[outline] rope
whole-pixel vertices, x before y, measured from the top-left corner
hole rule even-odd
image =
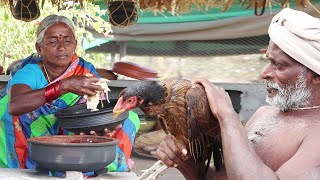
[[[128,1],[120,0],[117,0],[113,1],[109,1],[108,4],[108,8],[109,12],[108,16],[109,18],[109,22],[113,25],[117,27],[127,27],[131,25],[136,23],[138,19],[138,13],[135,1]]]
[[[14,6],[13,1],[14,0],[9,0],[10,8],[10,10],[14,18],[16,18],[16,19],[28,22],[38,18],[40,15],[40,10],[38,4],[39,3],[35,0],[17,0]]]

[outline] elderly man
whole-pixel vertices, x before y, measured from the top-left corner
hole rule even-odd
[[[240,122],[237,114],[233,109],[230,98],[224,89],[213,85],[208,80],[200,79],[195,81],[205,87],[212,112],[220,122],[225,169],[220,172],[210,169],[207,173],[207,179],[320,179],[320,128],[320,42],[320,21],[302,12],[289,9],[284,9],[274,17],[269,28],[269,33],[271,40],[267,52],[268,63],[262,73],[262,77],[266,80],[266,87],[268,92],[267,101],[271,106],[260,107],[244,128]],[[197,179],[199,170],[192,158],[183,158],[180,145],[174,144],[173,137],[168,135],[156,151],[157,157],[170,167],[176,167],[188,179]]]

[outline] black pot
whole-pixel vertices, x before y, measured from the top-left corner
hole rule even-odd
[[[37,164],[40,169],[45,169],[53,171],[78,171],[85,172],[96,171],[100,170],[104,168],[115,160],[116,156],[116,146],[119,142],[119,140],[114,138],[110,138],[101,136],[85,135],[81,135],[67,136],[55,135],[57,136],[43,136],[39,137],[29,138],[28,141],[30,145],[31,152],[30,156]]]
[[[109,18],[109,22],[113,25],[119,27],[126,27],[128,26],[136,23],[138,19],[138,13],[137,11],[135,2],[125,1],[110,1],[108,5],[109,15],[108,13]]]
[[[15,4],[14,8],[12,4],[11,9],[13,17],[19,20],[25,21],[28,22],[38,18],[40,15],[40,10],[38,6],[38,2],[35,0],[17,0],[16,5]]]
[[[56,117],[60,120],[60,126],[65,129],[72,132],[77,133],[83,132],[87,134],[92,130],[96,131],[97,133],[102,132],[107,127],[110,131],[118,125],[124,122],[128,117],[128,112],[123,113],[115,119],[113,117],[113,108],[117,100],[110,100],[110,103],[103,101],[103,108],[101,102],[99,103],[98,108],[100,110],[94,111],[89,110],[91,109],[87,109],[86,104],[81,104],[69,107],[61,110],[56,113]]]

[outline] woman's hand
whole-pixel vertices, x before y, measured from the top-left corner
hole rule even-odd
[[[122,124],[117,125],[114,129],[112,129],[110,130],[106,128],[104,130],[104,136],[109,137],[115,138],[118,132],[122,127]]]
[[[118,131],[122,128],[122,124],[117,125],[114,129],[110,129],[110,130],[106,128],[101,131],[97,132],[93,130],[90,131],[88,135],[103,136],[114,138],[116,137]],[[78,133],[81,135],[85,135],[85,133],[83,132]]]
[[[62,80],[61,79],[60,89],[60,93],[63,94],[70,92],[77,94],[81,96],[86,95],[90,96],[94,96],[97,92],[98,91],[103,91],[103,88],[99,85],[94,84],[97,83],[99,80],[99,78],[95,77],[91,77],[80,75],[74,75]]]
[[[226,118],[227,116],[236,114],[233,107],[232,102],[229,95],[225,90],[224,88],[213,85],[208,79],[197,79],[192,82],[200,84],[205,88],[210,108],[214,116],[218,118],[219,121]]]

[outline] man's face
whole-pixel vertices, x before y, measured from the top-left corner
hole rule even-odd
[[[308,105],[311,97],[311,91],[308,87],[310,82],[308,81],[307,74],[307,68],[302,65],[293,59],[281,50],[277,45],[272,42],[270,42],[267,52],[267,57],[269,62],[265,68],[262,73],[262,77],[266,80],[265,82],[268,93],[266,100],[268,103],[279,108],[283,111],[287,111],[294,108],[304,107]]]
[[[71,60],[76,47],[77,43],[71,30],[68,26],[63,23],[57,23],[48,28],[45,32],[42,44],[36,44],[37,49],[43,60],[52,65],[55,66],[65,67],[68,66]]]

